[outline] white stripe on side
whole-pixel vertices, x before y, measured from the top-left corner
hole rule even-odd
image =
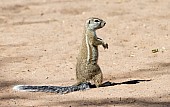
[[[86,35],[86,40],[87,52],[87,61],[89,64],[90,60],[90,49],[89,42],[87,34]]]

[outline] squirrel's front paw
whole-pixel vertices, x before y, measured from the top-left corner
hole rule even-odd
[[[104,49],[108,49],[108,44],[106,43],[104,44],[103,45]]]

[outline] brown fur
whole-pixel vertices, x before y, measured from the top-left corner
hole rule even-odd
[[[101,19],[97,18],[90,18],[86,21],[85,26],[85,31],[83,37],[81,48],[77,59],[76,72],[77,84],[81,84],[83,82],[88,82],[92,80],[97,87],[101,85],[103,80],[103,75],[101,70],[98,64],[97,65],[98,59],[98,45],[101,45],[105,48],[103,49],[108,48],[108,44],[103,41],[101,40],[103,39],[98,38],[96,34],[96,30],[101,28],[105,26],[106,22]]]

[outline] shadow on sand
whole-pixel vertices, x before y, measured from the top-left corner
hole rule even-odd
[[[105,87],[118,85],[127,84],[139,84],[137,83],[152,81],[150,80],[132,80],[128,81],[117,83],[112,82],[108,81],[102,84],[100,87]],[[96,88],[96,86],[91,84],[90,83],[90,88]]]

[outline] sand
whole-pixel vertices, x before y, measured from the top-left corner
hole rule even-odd
[[[73,107],[84,106],[97,107],[95,106],[115,107],[169,107],[170,105],[170,0],[1,0],[0,3],[0,106],[4,107],[35,106],[33,107],[48,106]],[[61,94],[37,92],[20,92],[12,90],[13,86],[21,84],[26,85],[46,85],[67,86],[76,83],[75,72],[76,59],[81,42],[84,28],[84,21],[90,17],[98,17],[103,19],[107,23],[105,27],[97,31],[97,35],[109,44],[109,49],[105,50],[101,47],[99,47],[99,64],[103,72],[105,82],[109,81],[116,84],[113,86],[95,88],[83,91],[74,92],[62,95]]]

